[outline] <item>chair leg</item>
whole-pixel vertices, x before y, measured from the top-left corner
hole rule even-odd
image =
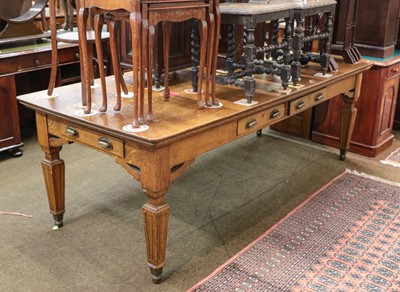
[[[101,82],[102,96],[102,105],[99,111],[104,113],[107,109],[107,98],[106,83],[104,69],[104,63],[102,47],[101,34],[102,27],[104,23],[104,16],[101,14],[96,14],[94,18],[95,41],[96,47],[96,52],[98,60],[100,78]]]
[[[213,104],[212,103],[209,98],[210,84],[211,72],[213,61],[213,53],[214,27],[215,23],[214,18],[214,14],[210,11],[209,10],[208,17],[208,26],[207,47],[207,56],[206,61],[207,59],[206,70],[206,77],[205,102],[206,106],[210,106]],[[210,10],[212,9],[212,8],[213,7],[209,8]]]
[[[219,102],[216,97],[216,74],[218,63],[218,52],[219,40],[221,21],[221,12],[219,8],[219,0],[214,0],[215,2],[214,7],[216,8],[214,12],[215,20],[214,41],[212,57],[213,56],[212,72],[211,70],[212,77],[211,86],[212,101],[213,105],[219,105]]]
[[[148,111],[146,119],[149,121],[153,121],[152,97],[152,77],[153,59],[154,45],[155,33],[155,29],[154,25],[150,25],[149,28],[149,40],[148,61],[148,68],[147,72],[148,78],[147,83],[148,81]]]
[[[138,74],[139,70],[139,56],[140,44],[141,20],[137,13],[131,13],[130,18],[130,23],[132,34],[132,58],[133,80],[134,106],[134,112],[133,116],[132,127],[136,128],[140,127],[138,119],[138,111],[139,91],[138,93],[139,85],[139,78]]]
[[[128,95],[129,91],[127,87],[126,83],[124,79],[123,74],[121,67],[120,65],[119,67],[119,72],[121,84],[120,83],[121,87],[123,93],[124,92],[125,95]],[[117,59],[120,60],[120,59],[121,58]]]
[[[110,41],[111,55],[114,75],[117,100],[113,110],[118,111],[121,109],[121,90],[120,86],[121,82],[120,70],[119,65],[120,67],[117,49],[117,44],[116,29],[117,23],[114,21],[110,21],[109,27],[110,35]]]
[[[198,87],[197,100],[199,107],[205,107],[205,105],[202,99],[202,86],[203,74],[205,62],[207,38],[207,22],[204,20],[199,20],[200,41],[200,60],[198,78]]]
[[[58,60],[57,39],[56,19],[55,4],[56,6],[55,0],[50,0],[49,2],[50,18],[51,40],[51,45],[52,49],[51,54],[51,71],[47,94],[50,96],[54,93],[53,92],[56,82],[58,66]]]
[[[69,25],[69,30],[72,31],[73,31],[73,15],[74,9],[72,4],[72,0],[67,0],[67,4],[69,12],[69,17],[68,21]]]
[[[170,43],[171,31],[172,23],[168,21],[163,21],[162,23],[163,37],[163,49],[164,69],[164,88],[165,86],[163,98],[167,101],[170,97],[169,82],[169,59]]]
[[[142,43],[140,63],[140,86],[139,119],[139,123],[143,125],[146,121],[144,118],[144,102],[145,86],[145,82],[146,70],[149,71],[148,64],[149,49],[148,44],[149,44],[148,33],[149,28],[148,23],[148,19],[144,17],[143,16],[142,25]],[[146,8],[144,6],[144,13],[142,14],[147,14]],[[148,95],[151,90],[148,85]]]
[[[129,92],[124,79],[122,69],[120,65],[121,56],[120,53],[121,51],[119,47],[120,40],[116,40],[118,39],[116,37],[115,49],[118,55],[118,73],[120,77],[120,84],[122,91],[125,95],[128,95]],[[120,31],[121,23],[122,22],[118,21],[117,32],[118,37],[120,35]],[[115,72],[114,74],[116,74]]]
[[[81,76],[81,78],[84,78],[84,92],[86,96],[86,106],[84,110],[85,114],[89,114],[91,111],[91,95],[90,80],[91,76],[90,71],[90,61],[88,55],[88,45],[86,33],[86,25],[88,17],[88,10],[83,8],[79,10],[78,17],[78,25],[79,35],[81,42],[81,48],[83,61],[84,76]]]

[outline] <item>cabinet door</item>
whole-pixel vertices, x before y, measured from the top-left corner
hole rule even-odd
[[[400,96],[398,95],[396,108],[395,113],[393,128],[395,130],[400,131]]]
[[[378,136],[382,136],[391,131],[393,124],[397,98],[398,94],[398,90],[400,77],[396,77],[386,81],[384,86],[382,103],[381,108],[381,117]]]
[[[15,85],[15,81],[14,76],[7,76],[5,77],[0,77],[0,151],[13,146],[20,146],[21,142],[20,132],[19,125],[18,110],[16,96]]]

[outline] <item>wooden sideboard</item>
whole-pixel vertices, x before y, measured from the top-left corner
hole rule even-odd
[[[361,94],[363,98],[357,105],[358,112],[355,124],[356,130],[351,137],[350,151],[366,156],[373,157],[377,155],[391,145],[394,137],[392,131],[398,96],[398,92],[400,76],[400,56],[379,61],[375,61],[371,70],[365,72],[361,88]],[[340,121],[340,116],[334,113],[336,108],[340,108],[342,103],[339,96],[326,103],[315,108],[312,126],[312,133],[311,137],[312,141],[336,147],[339,145]]]
[[[18,156],[23,152],[19,149],[23,144],[21,140],[17,100],[16,95],[30,92],[30,88],[37,90],[46,88],[38,88],[37,84],[16,86],[18,83],[18,76],[24,76],[42,74],[42,86],[47,86],[49,76],[42,70],[50,68],[51,60],[51,44],[47,41],[15,45],[9,45],[0,47],[0,136],[0,151],[9,151],[11,155]],[[77,45],[67,44],[60,44],[59,49],[59,58],[60,66],[68,66],[79,62],[79,50]],[[69,82],[73,80],[68,78],[68,71],[64,75],[65,79],[58,80],[58,86],[64,82]],[[33,78],[34,82],[39,78]]]

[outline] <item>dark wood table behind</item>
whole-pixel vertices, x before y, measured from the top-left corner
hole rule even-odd
[[[21,155],[22,151],[19,149],[23,144],[21,139],[18,106],[16,96],[22,94],[44,89],[48,86],[49,71],[51,60],[51,46],[48,40],[41,40],[35,42],[7,44],[0,47],[0,141],[0,151],[8,150],[11,155]],[[66,71],[63,79],[58,80],[58,85],[76,80],[73,76],[78,74],[68,74],[68,71],[75,70],[71,66],[79,62],[79,50],[76,45],[68,44],[61,44],[59,47],[59,60],[60,64]]]

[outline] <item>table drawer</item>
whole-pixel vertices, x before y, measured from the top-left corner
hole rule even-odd
[[[251,116],[244,118],[238,121],[237,135],[241,135],[253,132],[276,122],[285,118],[286,114],[286,104],[282,104],[277,106],[255,114]]]
[[[303,111],[307,109],[328,99],[326,89],[323,89],[307,95],[292,101],[289,104],[289,115],[294,115]]]
[[[122,157],[124,157],[124,144],[123,140],[112,137],[108,135],[89,130],[73,124],[67,124],[61,121],[55,120],[50,117],[48,121],[49,133],[56,136],[66,138],[69,140],[86,145],[106,153]]]
[[[387,79],[390,79],[395,77],[399,75],[400,75],[400,63],[394,65],[389,67],[388,70],[387,75]]]
[[[311,106],[313,106],[317,104],[321,103],[327,100],[328,98],[328,97],[326,89],[323,89],[308,95],[310,99]]]
[[[292,115],[299,113],[306,109],[310,107],[311,104],[309,96],[308,95],[303,97],[302,97],[292,101],[289,104],[289,114]]]

